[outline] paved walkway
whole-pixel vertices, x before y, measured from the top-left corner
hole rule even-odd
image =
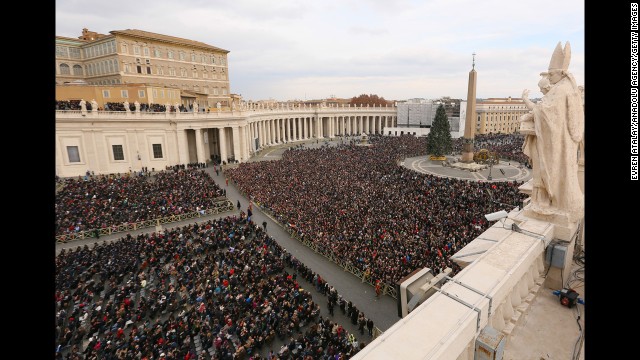
[[[472,172],[443,166],[441,161],[431,161],[428,156],[419,156],[405,159],[402,165],[412,170],[422,173],[429,174],[441,177],[448,177],[474,181],[518,181],[525,182],[532,178],[531,170],[514,161],[506,161],[502,160],[491,168],[484,169],[476,172]],[[453,157],[447,156],[449,162],[454,162]],[[488,179],[491,173],[491,180]]]

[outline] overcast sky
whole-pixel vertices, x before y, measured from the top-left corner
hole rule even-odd
[[[84,28],[105,34],[112,30],[137,29],[195,40],[227,50],[231,92],[242,95],[245,100],[319,99],[332,96],[348,98],[362,94],[376,94],[390,100],[402,100],[410,98],[435,98],[443,96],[466,99],[468,76],[472,63],[472,53],[476,52],[477,98],[520,96],[524,88],[531,90],[530,97],[541,97],[537,85],[540,73],[548,68],[551,55],[558,41],[570,41],[572,53],[569,69],[579,85],[584,85],[584,0],[541,0],[528,2],[501,0],[269,0],[149,0],[127,1],[57,0],[56,5],[56,35],[77,38]]]

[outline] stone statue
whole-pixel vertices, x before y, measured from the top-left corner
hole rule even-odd
[[[87,102],[83,99],[81,99],[79,104],[82,112],[85,113],[87,112],[86,103]]]
[[[125,110],[127,113],[130,112],[130,105],[128,101],[124,101],[123,105],[124,105]]]
[[[140,112],[140,103],[136,100],[134,103],[135,108],[135,112]]]
[[[233,99],[231,102],[231,107],[232,111],[235,111],[236,109],[235,101]]]
[[[216,105],[217,110],[220,111],[221,109],[221,103],[219,102],[217,102]]]
[[[170,103],[165,103],[165,111],[166,113],[170,112],[171,107]]]
[[[176,102],[174,105],[176,113],[180,113],[181,109],[180,108],[180,103]]]
[[[195,113],[199,112],[199,109],[198,104],[194,99],[194,101],[192,105],[193,109],[193,112],[197,112]]]
[[[96,99],[92,99],[91,104],[92,108],[92,112],[97,112],[98,108],[98,105],[96,101],[94,100]]]
[[[533,104],[528,98],[528,90],[524,90],[522,96],[524,103],[532,110],[535,139],[527,138],[523,151],[532,159],[534,169],[533,174],[533,186],[530,211],[543,215],[566,215],[569,221],[573,222],[582,218],[584,210],[584,196],[578,181],[578,145],[582,140],[584,132],[584,111],[580,93],[572,74],[567,71],[571,55],[569,42],[562,49],[560,41],[554,50],[547,73],[540,74],[547,77],[551,85],[539,103]],[[542,79],[541,84],[541,91],[547,87]]]

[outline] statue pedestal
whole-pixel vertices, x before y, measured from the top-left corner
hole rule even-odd
[[[562,289],[569,278],[573,260],[574,250],[578,232],[581,228],[581,224],[580,220],[573,220],[565,213],[559,211],[547,214],[541,214],[532,209],[532,204],[527,204],[524,208],[520,216],[527,218],[534,219],[540,222],[546,223],[553,227],[553,234],[552,241],[558,249],[553,249],[553,245],[547,244],[546,251],[553,251],[554,255],[552,262],[554,264],[563,264],[558,266],[547,263],[549,257],[545,255],[545,267],[549,267],[545,281],[545,286],[551,289]],[[564,253],[564,258],[562,260],[555,258],[560,254]]]

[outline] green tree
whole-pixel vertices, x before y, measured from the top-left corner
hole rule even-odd
[[[437,156],[443,156],[452,152],[452,141],[449,122],[443,105],[441,104],[438,108],[430,132],[427,137],[427,153]]]

